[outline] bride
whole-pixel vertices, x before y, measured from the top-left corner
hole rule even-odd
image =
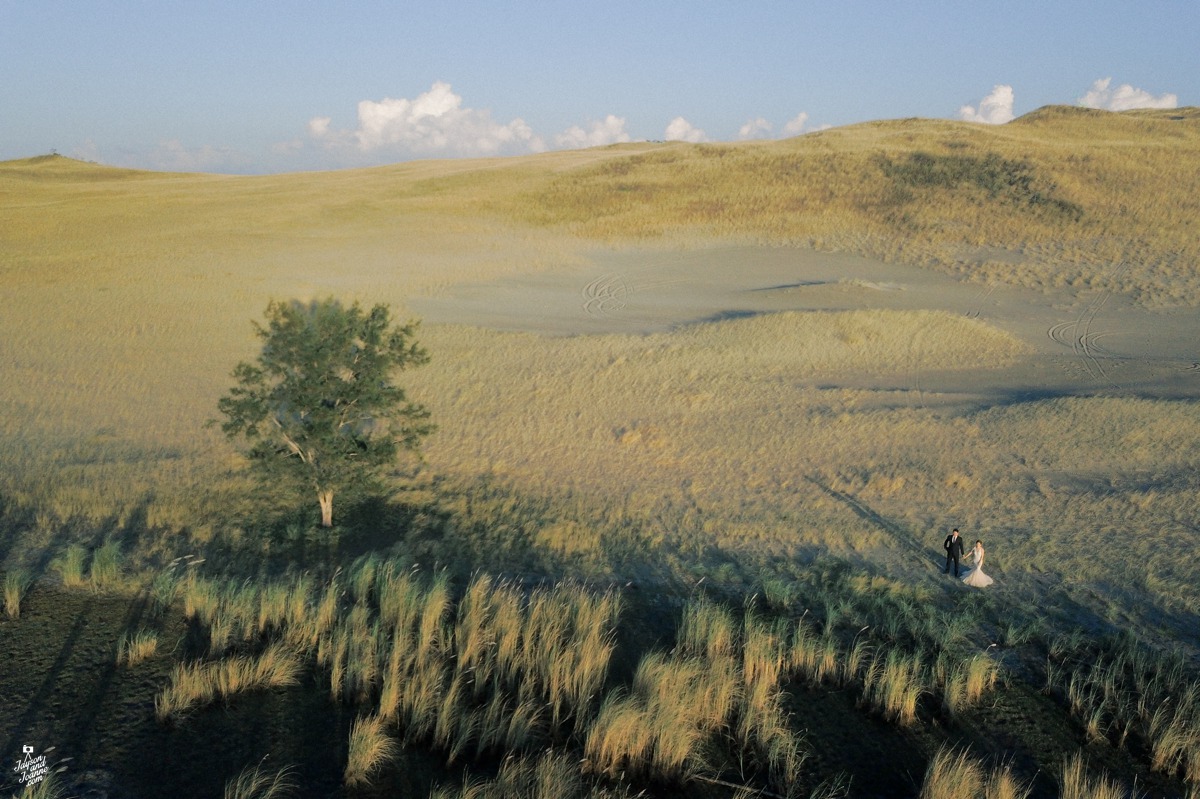
[[[974,560],[974,567],[962,580],[967,585],[982,588],[993,584],[993,579],[984,573],[983,566],[985,555],[985,550],[980,540],[977,540],[970,553],[971,556]]]

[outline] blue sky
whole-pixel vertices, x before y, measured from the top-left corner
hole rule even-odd
[[[989,2],[968,0],[780,2],[695,0],[691,2],[532,2],[226,2],[0,0],[0,160],[51,152],[122,166],[236,173],[338,168],[424,158],[517,154],[629,140],[775,138],[867,120],[918,116],[999,123],[1047,104],[1084,104],[1108,108],[1200,105],[1200,4],[1194,0]]]

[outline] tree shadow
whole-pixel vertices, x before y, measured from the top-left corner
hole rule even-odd
[[[31,528],[35,523],[35,514],[32,508],[20,506],[0,492],[0,564],[7,562],[8,556],[12,553],[21,537],[21,530]]]

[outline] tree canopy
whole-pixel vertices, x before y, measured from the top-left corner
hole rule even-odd
[[[221,428],[230,439],[246,440],[251,463],[269,480],[283,479],[309,487],[316,493],[323,527],[333,526],[333,494],[345,487],[372,480],[403,451],[418,451],[421,439],[433,431],[427,408],[409,400],[404,389],[391,382],[394,373],[429,362],[428,353],[415,342],[416,322],[393,327],[388,306],[379,303],[365,313],[357,302],[348,307],[333,298],[306,303],[272,301],[265,310],[266,325],[254,324],[263,347],[255,363],[240,362],[232,373],[237,383],[217,405],[226,418]]]

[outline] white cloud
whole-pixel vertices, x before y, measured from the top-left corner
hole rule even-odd
[[[70,158],[118,167],[146,170],[174,172],[239,173],[253,171],[256,165],[245,152],[229,147],[218,147],[210,145],[189,146],[177,139],[163,140],[149,149],[107,146],[101,148],[94,140],[86,139],[83,143],[69,150]]]
[[[772,126],[766,119],[759,117],[748,121],[739,129],[738,138],[740,140],[770,138],[772,131]]]
[[[294,138],[293,139],[274,143],[270,145],[269,149],[272,153],[282,156],[290,156],[304,151],[305,147],[305,143],[302,139]]]
[[[430,90],[411,100],[387,98],[380,101],[364,100],[358,103],[358,127],[352,131],[334,130],[328,117],[316,117],[308,122],[309,135],[331,148],[355,147],[360,153],[393,152],[417,154],[490,155],[506,152],[537,152],[545,149],[544,143],[523,120],[518,118],[504,124],[494,121],[489,110],[462,107],[463,98],[453,92],[449,83],[434,82]]]
[[[1077,100],[1078,105],[1088,107],[1116,111],[1121,111],[1139,108],[1176,108],[1178,103],[1177,95],[1169,93],[1155,96],[1144,90],[1135,88],[1128,84],[1123,84],[1114,89],[1110,88],[1111,78],[1095,80],[1090,90]]]
[[[233,149],[208,145],[202,145],[198,147],[188,147],[178,140],[174,139],[160,142],[158,146],[141,160],[154,170],[193,172],[241,171],[248,165],[247,157]]]
[[[1013,108],[1014,93],[1011,85],[997,84],[993,89],[980,103],[978,110],[969,105],[965,105],[960,108],[958,113],[960,120],[990,124],[1003,124],[1010,121],[1014,118]]]
[[[783,130],[784,136],[796,136],[803,132],[808,121],[808,114],[804,112],[800,112],[797,116],[785,123]]]
[[[91,162],[101,162],[101,156],[100,151],[93,139],[86,139],[82,144],[74,148],[71,152],[71,157],[79,160]]]
[[[631,140],[625,129],[626,119],[610,114],[602,121],[596,121],[591,124],[590,130],[585,130],[578,126],[573,126],[555,137],[555,143],[558,147],[568,149],[578,149],[627,142]]]
[[[665,131],[664,138],[668,141],[682,141],[696,143],[708,140],[705,132],[695,127],[682,117],[677,117],[670,122]]]
[[[310,135],[315,138],[320,138],[328,135],[331,122],[331,117],[315,117],[309,121],[307,126]]]

